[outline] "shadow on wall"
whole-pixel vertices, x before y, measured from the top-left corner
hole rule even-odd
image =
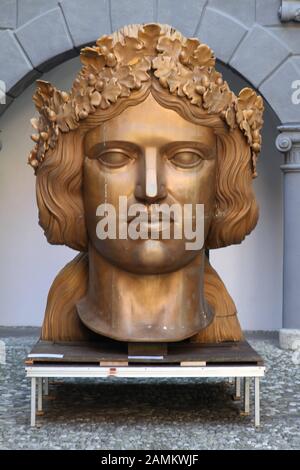
[[[282,324],[282,272],[283,238],[282,195],[282,179],[280,167],[282,157],[275,147],[275,139],[278,134],[277,126],[281,123],[269,105],[265,101],[264,125],[262,135],[263,143],[258,165],[258,176],[254,183],[254,188],[260,209],[260,217],[257,227],[246,239],[242,244],[212,251],[210,254],[211,262],[220,274],[235,302],[239,313],[239,318],[244,329],[270,330],[280,328]],[[246,80],[233,70],[219,62],[217,68],[228,82],[232,90],[237,94],[244,86],[251,86]]]

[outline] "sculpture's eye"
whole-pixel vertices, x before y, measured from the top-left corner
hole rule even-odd
[[[113,149],[114,150],[108,150],[106,151],[101,153],[98,158],[99,161],[106,166],[113,168],[118,168],[126,165],[131,162],[131,158],[125,151],[121,150],[117,150]]]
[[[191,149],[187,150],[182,150],[178,151],[172,155],[169,159],[171,163],[175,166],[182,168],[191,168],[196,166],[200,164],[203,160],[203,158],[200,152],[199,152],[195,149]]]

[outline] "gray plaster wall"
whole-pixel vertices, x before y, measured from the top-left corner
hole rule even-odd
[[[282,122],[299,122],[299,106],[295,106],[291,101],[292,83],[300,77],[300,23],[282,24],[278,18],[279,0],[88,0],[0,0],[0,62],[1,66],[0,79],[5,82],[7,91],[7,105],[0,105],[0,112],[4,112],[7,106],[33,81],[50,68],[78,53],[81,46],[93,42],[100,36],[129,23],[158,21],[171,24],[189,36],[196,36],[213,48],[218,58],[236,70],[254,86],[259,89]]]

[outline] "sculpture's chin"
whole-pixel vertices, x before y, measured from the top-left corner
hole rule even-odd
[[[107,240],[96,243],[94,247],[99,254],[110,263],[123,270],[138,274],[162,274],[172,272],[182,268],[191,262],[199,253],[199,251],[190,251],[185,249],[185,244],[183,240],[150,240]]]

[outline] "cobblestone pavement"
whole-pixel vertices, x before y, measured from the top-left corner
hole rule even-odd
[[[0,338],[6,344],[6,364],[0,366],[0,449],[150,449],[154,450],[171,449],[300,449],[300,367],[292,364],[290,352],[280,350],[274,337],[251,337],[250,342],[265,359],[267,368],[266,377],[262,380],[261,393],[261,427],[256,430],[253,424],[253,408],[250,416],[239,416],[241,404],[232,400],[233,386],[221,380],[209,379],[82,379],[60,381],[50,385],[50,398],[44,400],[45,414],[38,418],[38,428],[29,428],[30,402],[29,380],[25,377],[23,359],[37,338],[32,336],[16,336]]]

